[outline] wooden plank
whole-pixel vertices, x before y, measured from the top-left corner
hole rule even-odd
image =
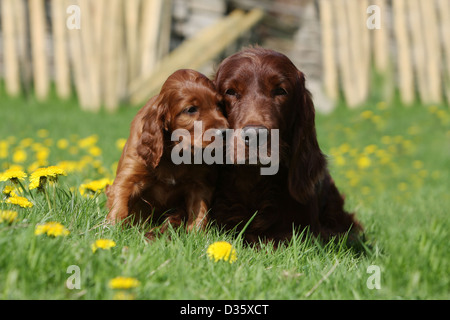
[[[30,27],[33,68],[33,75],[34,89],[37,99],[42,101],[42,100],[46,99],[49,91],[49,78],[46,43],[46,27],[44,1],[42,0],[29,0],[29,7]]]
[[[161,19],[162,0],[142,0],[142,11],[141,22],[140,39],[141,49],[140,47],[141,59],[140,72],[141,76],[146,76],[151,74],[155,67],[157,60],[157,50],[158,36]]]
[[[160,28],[158,44],[157,61],[161,60],[164,57],[169,53],[170,49],[171,30],[172,24],[172,11],[173,5],[172,0],[163,0],[162,16],[162,20]]]
[[[430,94],[428,89],[427,80],[426,65],[427,63],[425,43],[423,31],[424,30],[422,13],[420,7],[420,0],[409,0],[408,2],[409,22],[411,33],[411,48],[413,52],[414,62],[415,76],[418,86],[418,93],[422,103],[428,103],[430,100]]]
[[[125,35],[126,51],[128,83],[133,79],[135,79],[139,73],[139,65],[138,61],[139,45],[138,41],[139,37],[139,24],[140,0],[129,0],[124,2],[125,22]]]
[[[82,58],[83,54],[82,47],[81,34],[80,29],[68,29],[67,32],[69,39],[69,60],[71,69],[73,76],[74,85],[77,96],[81,109],[86,110],[89,103],[88,92],[88,85],[89,85],[86,74],[87,71]],[[67,8],[70,5],[75,5],[79,6],[80,2],[77,0],[66,0],[65,3]],[[82,18],[81,20],[81,28],[83,27]]]
[[[373,53],[375,69],[380,73],[386,73],[390,66],[389,33],[389,27],[387,21],[387,14],[388,16],[386,0],[374,0],[373,4],[377,5],[380,9],[380,29],[376,29],[372,30],[373,36]]]
[[[32,85],[31,55],[29,47],[29,38],[27,24],[23,23],[27,18],[27,14],[26,3],[22,1],[13,1],[13,5],[15,20],[15,26],[16,30],[15,32],[17,44],[17,51],[19,62],[19,70],[21,78],[22,87],[23,91],[27,96],[31,93]]]
[[[2,0],[1,5],[1,12],[3,36],[4,64],[4,76],[6,92],[8,95],[17,96],[20,92],[20,85],[19,62],[17,53],[16,40],[15,42],[16,37],[15,18],[13,10],[13,0]]]
[[[450,40],[449,36],[450,32],[450,2],[447,0],[438,0],[438,9],[440,24],[440,33],[443,53],[444,63],[443,71],[443,76],[445,95],[447,100],[447,104],[450,108]]]
[[[371,74],[371,54],[370,31],[367,27],[366,21],[367,19],[367,15],[366,11],[369,6],[369,0],[356,0],[356,9],[357,15],[353,18],[357,20],[357,25],[360,31],[359,35],[360,39],[360,44],[359,42],[360,49],[355,58],[358,62],[356,72],[360,71],[361,73],[359,91],[360,89],[359,104],[364,103],[368,98]]]
[[[397,45],[397,69],[398,73],[399,89],[402,101],[404,104],[409,105],[413,103],[415,98],[413,71],[412,58],[410,53],[411,51],[411,47],[407,27],[408,29],[407,18],[408,12],[406,12],[406,0],[397,0],[393,2],[394,26],[394,32]]]
[[[67,39],[68,35],[66,33],[67,28],[66,25],[66,8],[63,1],[51,1],[52,24],[54,56],[55,82],[56,92],[59,98],[64,99],[68,99],[71,93],[71,86],[69,66],[67,43]]]
[[[333,24],[333,7],[331,3],[332,0],[320,0],[320,18],[322,33],[322,50],[323,78],[324,88],[327,95],[330,98],[334,101],[338,101],[339,93],[338,76],[335,47],[336,47],[335,40],[335,36]]]
[[[105,11],[105,16],[103,20],[104,40],[103,47],[102,60],[104,64],[103,77],[102,81],[104,86],[103,96],[103,100],[106,110],[113,111],[117,109],[119,105],[118,83],[120,48],[120,41],[122,33],[121,30],[121,0],[108,0],[107,4],[104,9]]]
[[[101,19],[101,7],[100,7],[102,2],[93,2],[89,0],[80,0],[80,6],[82,14],[82,28],[79,30],[81,38],[82,54],[83,55],[77,58],[82,60],[83,68],[85,68],[85,81],[87,81],[86,92],[86,99],[85,108],[91,111],[99,111],[101,106],[100,69],[101,62],[99,55],[101,44],[95,40],[96,34],[95,29],[96,25],[95,21],[99,18]]]
[[[192,61],[188,66],[193,69],[197,69],[201,68],[204,64],[212,59],[218,55],[224,50],[241,35],[255,25],[259,21],[261,20],[264,14],[262,10],[258,9],[253,9],[244,17],[237,22],[231,30],[226,30],[219,39],[215,45],[210,45],[206,46],[205,50]]]
[[[435,0],[429,0],[427,1],[420,1],[420,9],[422,16],[424,36],[424,41],[423,46],[426,51],[426,63],[424,67],[427,79],[426,83],[428,87],[427,92],[428,90],[429,99],[426,103],[442,103],[442,86],[440,68],[442,64],[442,57],[440,45],[438,22]]]
[[[340,76],[344,97],[348,106],[351,107],[355,107],[359,101],[356,92],[357,90],[353,81],[353,76],[351,54],[349,46],[350,41],[349,38],[348,13],[345,8],[345,0],[336,0],[333,1],[335,16],[336,17],[335,26],[337,34],[338,43],[337,48],[338,52]]]
[[[225,18],[219,21],[213,26],[202,30],[195,36],[190,39],[185,41],[173,51],[157,65],[152,75],[135,80],[130,86],[129,99],[132,104],[136,105],[145,102],[150,97],[158,92],[162,84],[167,78],[171,74],[178,69],[190,67],[190,62],[204,53],[205,47],[210,46],[211,41],[216,41],[221,37],[223,30],[230,30],[245,14],[240,10],[235,10]]]

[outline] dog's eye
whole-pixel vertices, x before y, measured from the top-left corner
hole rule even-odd
[[[277,88],[272,91],[272,94],[275,96],[287,95],[287,91],[284,89],[280,87]]]
[[[187,108],[182,112],[189,114],[193,114],[197,112],[198,110],[199,109],[195,106],[191,106]]]
[[[227,95],[233,96],[237,96],[237,92],[233,89],[227,89],[225,93]]]

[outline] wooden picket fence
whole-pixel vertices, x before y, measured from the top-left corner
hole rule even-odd
[[[45,100],[49,94],[51,83],[54,83],[57,95],[62,99],[66,99],[72,95],[74,89],[82,109],[97,111],[103,106],[108,110],[116,110],[122,101],[141,104],[158,91],[163,82],[171,73],[180,68],[198,68],[221,53],[227,46],[253,27],[262,17],[262,10],[254,10],[247,13],[237,10],[183,43],[180,47],[169,53],[171,30],[172,0],[0,0],[1,6],[3,61],[3,77],[7,94],[15,96],[32,88],[36,97],[40,100]],[[45,4],[50,5],[50,10],[46,10]],[[211,45],[212,40],[217,44]]]
[[[193,35],[172,51],[170,49],[172,8],[176,0],[0,0],[1,22],[1,74],[7,95],[16,95],[33,92],[38,99],[46,101],[52,84],[61,100],[76,94],[82,109],[97,111],[103,107],[111,111],[116,110],[121,102],[140,105],[158,91],[163,81],[175,70],[181,68],[199,69],[209,61],[214,60],[251,29],[261,20],[271,1],[253,2],[262,9],[236,10]],[[334,102],[343,96],[349,107],[356,107],[364,103],[371,94],[373,69],[383,78],[383,99],[389,100],[397,91],[406,105],[418,100],[425,104],[438,103],[450,103],[450,0],[302,0],[303,3],[314,2],[319,7],[322,62],[322,79],[324,91]],[[370,17],[379,18],[380,29],[370,29],[367,24]],[[367,9],[374,5],[379,9],[378,14]]]
[[[418,99],[424,104],[450,103],[450,1],[443,0],[319,0],[322,37],[323,84],[327,95],[333,99],[337,99],[341,93],[350,107],[355,107],[364,103],[370,94],[372,72],[373,68],[383,77],[383,88],[384,99],[389,100],[397,89],[403,103],[409,105]],[[380,29],[370,29],[367,24],[371,26],[378,19]],[[369,8],[372,4],[378,6]]]

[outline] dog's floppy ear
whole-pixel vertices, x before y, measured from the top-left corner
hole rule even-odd
[[[141,136],[137,148],[137,153],[146,166],[153,169],[158,165],[163,153],[164,143],[164,138],[163,140],[166,118],[168,112],[168,108],[164,102],[163,104],[161,94],[150,107],[147,113],[143,117],[143,124]]]
[[[292,135],[290,145],[291,143],[288,185],[291,196],[303,204],[314,194],[316,185],[323,176],[326,169],[326,160],[319,147],[316,135],[315,124],[315,112],[313,103],[310,92],[305,87],[305,79],[303,74],[299,70],[296,75],[295,94],[293,109],[294,118],[291,129]]]

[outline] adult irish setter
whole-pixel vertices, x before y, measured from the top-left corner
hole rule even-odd
[[[299,230],[308,227],[313,234],[327,240],[334,236],[338,236],[348,233],[357,233],[363,229],[354,216],[343,209],[344,201],[328,171],[326,159],[320,148],[316,137],[314,105],[309,92],[305,87],[305,77],[285,55],[274,51],[257,47],[245,49],[227,58],[219,65],[215,78],[215,82],[218,92],[224,95],[226,115],[231,129],[238,129],[245,134],[233,136],[238,140],[233,143],[230,152],[235,161],[233,165],[224,165],[221,171],[210,217],[227,229],[241,230],[253,215],[257,212],[256,216],[245,231],[245,239],[249,242],[255,242],[259,239],[277,242],[291,239],[294,229]],[[236,164],[249,159],[249,152],[242,153],[234,152],[238,144],[250,145],[253,139],[270,136],[274,129],[278,129],[279,141],[268,140],[266,144],[279,143],[279,168],[275,174],[261,175],[261,160],[255,164]],[[254,134],[244,135],[250,130]]]
[[[220,138],[228,125],[221,109],[222,97],[216,92],[213,82],[203,75],[193,70],[182,69],[175,72],[165,81],[159,94],[149,100],[145,106],[138,112],[131,124],[130,135],[124,147],[118,166],[115,181],[107,190],[107,206],[110,210],[106,219],[113,223],[123,220],[133,214],[141,220],[151,217],[153,221],[165,220],[162,231],[170,224],[178,227],[183,221],[188,230],[197,227],[203,227],[206,223],[205,215],[210,206],[213,192],[216,184],[217,166],[202,164],[174,163],[172,156],[173,147],[185,143],[179,151],[192,152],[189,161],[195,148],[203,149],[210,143],[201,138],[206,130],[215,129]],[[171,138],[176,129],[182,129],[189,134],[182,137],[181,141]],[[201,121],[201,129],[200,136],[194,138],[195,130],[195,121]]]

